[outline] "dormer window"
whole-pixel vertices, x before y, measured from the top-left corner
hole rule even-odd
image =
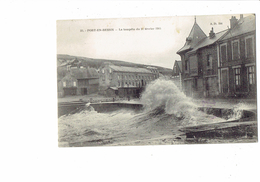
[[[186,41],[188,45],[191,43],[192,39],[192,37],[188,37],[187,36]]]

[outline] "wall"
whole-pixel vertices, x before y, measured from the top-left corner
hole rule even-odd
[[[217,46],[215,43],[214,45],[208,46],[203,48],[199,50],[199,58],[201,62],[201,69],[203,76],[203,93],[204,97],[214,97],[218,95],[219,94],[218,89],[219,89],[218,76],[218,61],[217,50]],[[211,64],[209,67],[208,64],[208,55],[211,55]]]
[[[228,68],[228,72],[229,80],[228,79],[229,87],[229,92],[226,96],[234,96],[238,97],[242,96],[242,97],[246,96],[250,96],[254,97],[256,94],[256,84],[255,84],[251,87],[254,88],[250,91],[249,87],[248,72],[246,65],[247,64],[251,63],[255,64],[256,62],[256,39],[255,32],[251,32],[246,34],[238,36],[239,37],[233,37],[230,39],[220,42],[220,45],[224,43],[227,43],[227,61],[225,62],[221,62],[221,67]],[[254,52],[253,50],[253,55],[249,57],[246,57],[245,49],[246,51],[245,38],[249,36],[253,36],[253,46]],[[239,40],[239,48],[240,58],[235,60],[232,60],[232,45],[231,45],[233,40]],[[235,70],[236,66],[240,68],[240,86],[237,87],[235,84]],[[226,95],[222,93],[221,93],[221,95]],[[219,76],[221,77],[221,73]],[[222,84],[221,87],[223,87]]]
[[[181,80],[181,76],[174,76],[172,77],[171,78],[171,79],[178,88],[181,92],[182,90],[182,85]]]
[[[105,96],[107,88],[112,87],[141,87],[146,85],[152,81],[158,78],[158,73],[151,73],[153,72],[147,73],[125,72],[122,72],[116,71],[110,68],[109,65],[105,65],[105,66],[100,68],[99,75],[99,93]]]

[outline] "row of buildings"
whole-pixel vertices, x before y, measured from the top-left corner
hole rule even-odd
[[[204,33],[195,20],[194,24],[189,35],[186,39],[185,45],[176,53],[181,56],[181,61],[175,61],[173,68],[173,78],[180,81],[180,87],[187,96],[196,97],[209,97],[222,96],[226,97],[230,96],[233,97],[256,97],[256,36],[255,15],[251,15],[244,17],[241,14],[239,20],[234,16],[231,17],[230,22],[230,28],[216,33],[214,32],[213,27],[208,36]]]
[[[101,65],[101,67],[97,70],[94,68],[87,68],[80,66],[80,62],[76,59],[75,59],[60,65],[59,68],[64,70],[64,73],[58,73],[58,96],[63,97],[69,95],[85,95],[95,93],[100,93],[98,94],[114,97],[139,97],[141,93],[147,84],[159,77],[159,73],[156,67],[149,67],[143,68],[135,67],[117,66],[112,64],[108,62]]]

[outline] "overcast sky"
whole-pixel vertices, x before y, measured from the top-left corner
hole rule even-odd
[[[105,19],[83,20],[63,20],[57,21],[57,54],[67,54],[77,56],[82,56],[92,58],[97,58],[119,60],[137,63],[160,66],[168,68],[172,68],[175,60],[180,60],[180,56],[175,53],[184,45],[186,37],[188,36],[195,21],[194,16],[176,16],[174,17],[142,18],[116,19]],[[198,24],[202,29],[207,36],[213,26],[215,33],[227,29],[230,25],[229,20],[233,14],[229,15],[207,16],[196,16],[196,20]],[[114,31],[100,31],[88,32],[88,29],[114,29]],[[158,30],[136,30],[138,28],[155,28],[158,27]],[[136,31],[121,31],[118,29],[125,29],[134,28]],[[235,15],[239,20],[239,15]],[[80,30],[87,31],[82,33]]]

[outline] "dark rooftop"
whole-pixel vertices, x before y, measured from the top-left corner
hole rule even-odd
[[[221,39],[221,40],[225,40],[230,38],[233,37],[243,34],[253,31],[257,30],[256,29],[256,22],[255,15],[250,15],[248,16],[238,20],[237,25],[227,33],[228,34]]]
[[[74,67],[76,68],[71,68],[70,71],[72,76],[73,76],[77,79],[84,79],[99,78],[99,76],[97,72],[94,68],[78,68]]]

